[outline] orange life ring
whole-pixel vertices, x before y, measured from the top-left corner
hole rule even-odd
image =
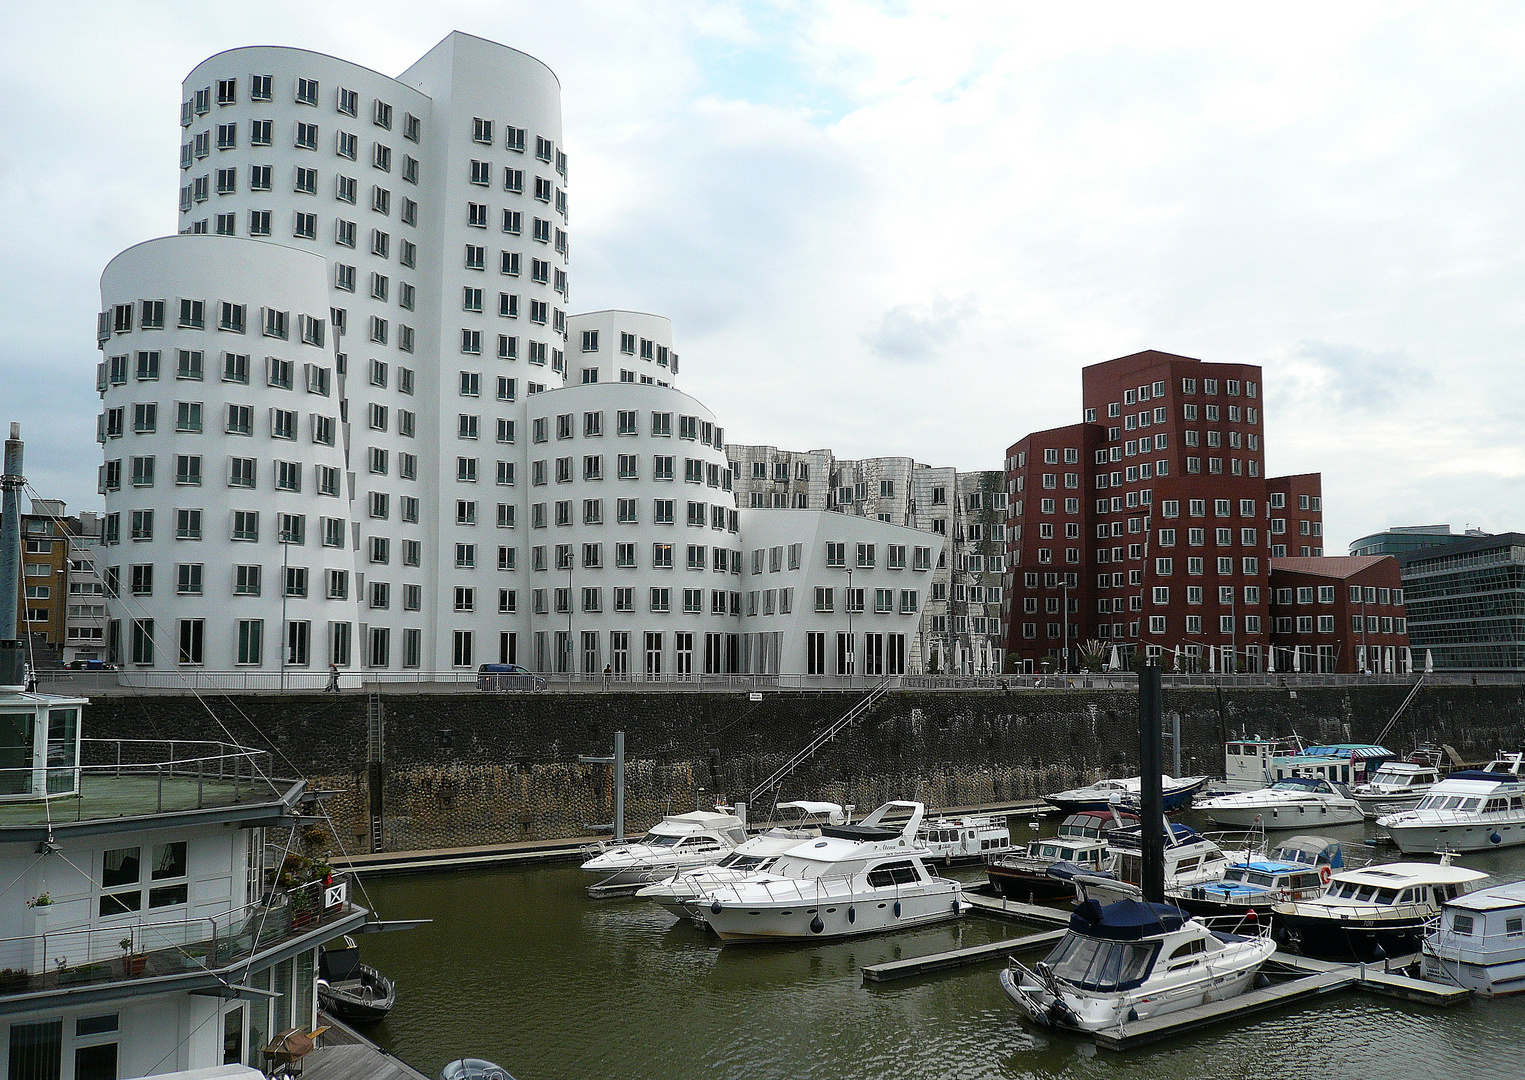
[[[1332,875],[1331,868],[1327,865],[1319,868],[1319,876],[1322,883],[1326,885],[1330,882]]]

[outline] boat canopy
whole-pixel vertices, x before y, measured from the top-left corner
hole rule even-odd
[[[893,840],[901,836],[899,831],[867,825],[858,824],[856,825],[822,825],[821,830],[822,836],[861,842]]]
[[[1520,777],[1512,773],[1480,770],[1464,770],[1450,773],[1446,780],[1470,780],[1496,783],[1511,782],[1519,782]]]
[[[791,801],[778,804],[777,809],[798,809],[806,816],[825,816],[833,824],[839,825],[845,823],[846,819],[842,806],[836,803],[812,801]]]
[[[1274,851],[1273,858],[1315,866],[1327,865],[1334,869],[1342,869],[1345,865],[1341,846],[1338,840],[1310,835],[1299,835],[1284,840]]]
[[[1170,905],[1126,899],[1104,906],[1094,900],[1089,900],[1077,906],[1071,916],[1070,929],[1074,932],[1088,937],[1127,941],[1178,931],[1190,917],[1186,912]]]

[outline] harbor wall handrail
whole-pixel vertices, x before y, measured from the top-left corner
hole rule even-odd
[[[867,690],[886,678],[893,688],[924,691],[1018,690],[1135,690],[1138,678],[1132,671],[1052,674],[956,675],[908,674],[891,675],[717,674],[624,674],[533,672],[526,675],[481,675],[474,669],[386,671],[348,668],[339,673],[340,690],[468,692],[484,689],[523,694],[539,683],[541,692],[648,690],[696,691],[805,690],[838,691]],[[328,688],[329,674],[323,670],[278,671],[190,669],[53,672],[40,674],[40,689],[64,693],[111,693],[135,690],[204,690],[245,693],[318,692]],[[1422,680],[1426,686],[1525,684],[1525,672],[1446,672],[1398,674],[1248,673],[1166,673],[1161,678],[1166,689],[1302,688],[1309,687],[1398,686],[1413,688]]]

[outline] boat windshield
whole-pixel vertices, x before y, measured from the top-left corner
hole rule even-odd
[[[683,837],[660,834],[653,832],[647,834],[639,843],[646,846],[657,847],[671,847],[676,845]]]
[[[1129,942],[1092,938],[1069,932],[1046,960],[1056,976],[1083,989],[1098,991],[1125,989],[1139,985],[1147,976],[1158,949],[1158,942]]]
[[[747,871],[765,869],[773,860],[772,856],[764,856],[750,855],[733,852],[720,861],[719,867]]]
[[[1224,873],[1223,881],[1230,883],[1236,883],[1244,881],[1246,872],[1243,868],[1233,868]]]
[[[1267,888],[1274,886],[1275,882],[1273,875],[1260,872],[1250,872],[1245,879],[1248,884],[1254,885]]]
[[[829,878],[850,877],[862,872],[867,863],[862,860],[833,862],[795,857],[785,856],[779,858],[770,871],[778,875],[803,880],[809,880]]]

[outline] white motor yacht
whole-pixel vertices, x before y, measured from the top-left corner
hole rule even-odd
[[[1456,771],[1430,789],[1415,808],[1381,817],[1376,822],[1405,854],[1442,851],[1459,852],[1477,851],[1525,844],[1525,778],[1517,772],[1519,761],[1498,758],[1485,769]]]
[[[795,811],[794,820],[768,829],[750,838],[712,865],[682,872],[640,888],[635,895],[653,902],[680,917],[704,921],[698,909],[698,900],[712,885],[739,879],[753,873],[767,870],[782,854],[805,842],[819,837],[821,824],[844,825],[847,819],[841,805],[827,802],[794,801],[778,804],[778,811]]]
[[[960,883],[936,876],[925,863],[928,852],[914,841],[925,809],[921,803],[897,801],[885,804],[856,825],[822,827],[820,839],[804,842],[778,858],[767,871],[713,886],[700,901],[700,914],[725,942],[806,940],[857,935],[956,918],[964,912]],[[911,810],[910,819],[900,831],[881,827],[886,814],[897,807]]]
[[[1383,764],[1368,782],[1350,787],[1350,793],[1368,814],[1393,812],[1414,807],[1441,778],[1437,762],[1417,761],[1412,758],[1407,761],[1390,761]]]
[[[1195,808],[1212,822],[1247,829],[1258,825],[1268,830],[1319,827],[1360,822],[1366,818],[1361,806],[1342,784],[1322,778],[1289,776],[1275,782],[1267,788],[1218,796],[1197,802]]]
[[[1525,992],[1525,882],[1517,882],[1466,894],[1445,903],[1439,925],[1427,934],[1422,945],[1424,977],[1432,981],[1452,982],[1488,997]]]
[[[1135,809],[1141,800],[1142,777],[1103,779],[1088,786],[1043,796],[1045,801],[1062,811],[1073,813],[1086,810],[1106,810],[1117,803]],[[1207,776],[1175,778],[1162,774],[1162,796],[1164,809],[1169,812],[1185,809],[1192,804],[1193,797],[1209,781]]]
[[[1249,987],[1258,970],[1277,948],[1266,932],[1253,937],[1216,932],[1178,908],[1129,899],[1103,906],[1091,900],[1080,905],[1072,915],[1069,930],[1048,957],[1030,970],[1015,960],[1000,976],[1001,986],[1028,1018],[1044,1027],[1086,1032],[1114,1028],[1125,1030],[1128,1023],[1162,1016],[1206,1003],[1236,997]]]
[[[708,811],[695,811],[665,817],[638,841],[609,843],[602,846],[596,855],[581,864],[583,870],[602,875],[598,888],[645,884],[685,871],[713,864],[747,840],[745,825],[741,819],[731,814]]]

